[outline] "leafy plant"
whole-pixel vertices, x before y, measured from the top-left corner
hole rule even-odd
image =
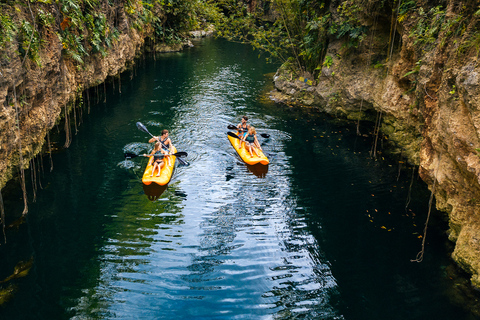
[[[403,75],[402,78],[408,77],[409,75],[416,74],[419,72],[421,66],[421,62],[423,61],[420,60],[415,63],[415,67],[410,71]]]
[[[46,12],[42,9],[38,9],[37,14],[37,16],[38,24],[46,28],[51,28],[55,21],[55,19],[51,13],[47,12]]]
[[[19,51],[23,57],[26,55],[39,66],[41,66],[40,55],[39,53],[42,41],[41,40],[39,32],[33,26],[29,21],[23,20],[21,24],[20,35],[20,44]]]
[[[333,62],[333,58],[331,56],[327,55],[326,57],[325,55],[325,61],[324,59],[323,66],[324,66],[328,68],[330,68],[332,66]]]
[[[452,95],[456,93],[456,86],[454,85],[452,85],[452,90],[448,93]]]
[[[14,37],[18,29],[11,18],[8,14],[1,14],[0,12],[0,49],[5,48],[5,47],[8,43],[12,43],[14,39]]]
[[[418,10],[418,14],[420,17],[417,22],[415,26],[410,33],[410,37],[412,37],[415,39],[414,44],[423,45],[426,49],[430,49],[433,44],[435,43],[438,38],[438,35],[440,31],[445,18],[446,12],[444,11],[442,6],[438,6],[433,8],[431,8],[427,14],[421,6]]]

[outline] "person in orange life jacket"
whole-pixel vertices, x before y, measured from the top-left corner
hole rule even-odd
[[[150,154],[144,154],[144,156],[154,156],[153,165],[151,176],[152,178],[156,169],[158,169],[158,172],[156,176],[159,177],[160,175],[161,170],[165,164],[163,160],[167,152],[161,147],[161,143],[157,141],[154,146],[154,148],[151,152]]]
[[[256,149],[262,150],[262,149],[258,140],[256,136],[256,131],[254,127],[250,126],[247,133],[244,138],[243,141],[245,141],[245,147],[248,148],[250,154],[252,158],[254,152],[257,157],[261,156],[258,153]]]
[[[161,148],[168,153],[173,153],[173,145],[171,139],[169,138],[169,134],[168,130],[164,129],[160,137],[155,136],[150,139],[149,142],[150,143],[157,141],[161,142]],[[169,164],[170,159],[171,158],[167,156],[167,161]]]
[[[250,125],[247,124],[248,118],[247,116],[243,116],[240,123],[237,125],[238,135],[241,138],[239,139],[244,139],[244,138],[248,132]],[[238,147],[241,148],[241,144],[242,142],[240,140]]]

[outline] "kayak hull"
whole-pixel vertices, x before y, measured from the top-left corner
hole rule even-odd
[[[261,150],[257,149],[258,154],[259,152],[260,157],[258,157],[254,154],[252,158],[249,152],[246,147],[239,148],[239,140],[235,138],[228,135],[227,136],[231,144],[236,151],[237,153],[244,162],[250,165],[260,164],[264,165],[268,165],[269,164],[269,160]]]
[[[147,185],[156,184],[160,186],[163,186],[169,183],[173,174],[176,158],[175,156],[168,156],[171,158],[169,159],[164,158],[165,164],[161,170],[160,174],[157,178],[158,171],[155,172],[152,178],[151,176],[153,168],[153,161],[154,157],[152,156],[150,157],[142,178],[142,184]],[[176,153],[177,151],[175,147],[173,147],[173,152],[171,153]]]

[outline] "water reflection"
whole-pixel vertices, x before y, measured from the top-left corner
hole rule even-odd
[[[150,201],[154,201],[160,198],[160,197],[167,188],[168,184],[160,186],[155,183],[151,183],[153,184],[147,185],[143,184],[143,188],[144,192],[147,196]]]
[[[125,193],[123,197],[129,201],[122,201],[114,215],[110,224],[105,226],[105,242],[99,250],[98,258],[100,262],[97,285],[93,287],[85,287],[81,298],[77,299],[71,310],[80,318],[130,318],[134,313],[138,317],[156,318],[149,307],[155,305],[148,297],[168,297],[170,290],[176,286],[168,281],[168,268],[174,266],[178,243],[182,242],[184,216],[181,211],[181,203],[185,198],[182,192],[177,192],[178,186],[173,182],[166,192],[166,186],[149,188],[142,184],[145,193],[157,197],[156,201],[148,201],[143,197],[139,197],[139,190],[141,183],[136,182],[134,186]],[[163,192],[164,201],[160,201],[158,191]]]
[[[249,171],[259,178],[265,178],[266,175],[268,171],[268,165],[258,164],[253,165],[249,165],[247,164],[246,166],[248,170]]]

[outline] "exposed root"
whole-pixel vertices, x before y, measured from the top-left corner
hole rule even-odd
[[[3,198],[0,189],[0,217],[2,224],[2,230],[4,237],[4,242],[6,245],[6,241],[5,224],[5,214],[4,209]]]
[[[440,161],[440,155],[437,162],[436,170],[435,168],[434,180],[429,201],[429,207],[427,217],[425,224],[423,237],[422,242],[421,251],[417,254],[416,259],[410,261],[413,262],[422,262],[423,260],[424,255],[425,251],[425,245],[427,232],[428,224],[430,217],[431,213],[431,209],[433,201],[434,195],[437,179],[437,174]]]

